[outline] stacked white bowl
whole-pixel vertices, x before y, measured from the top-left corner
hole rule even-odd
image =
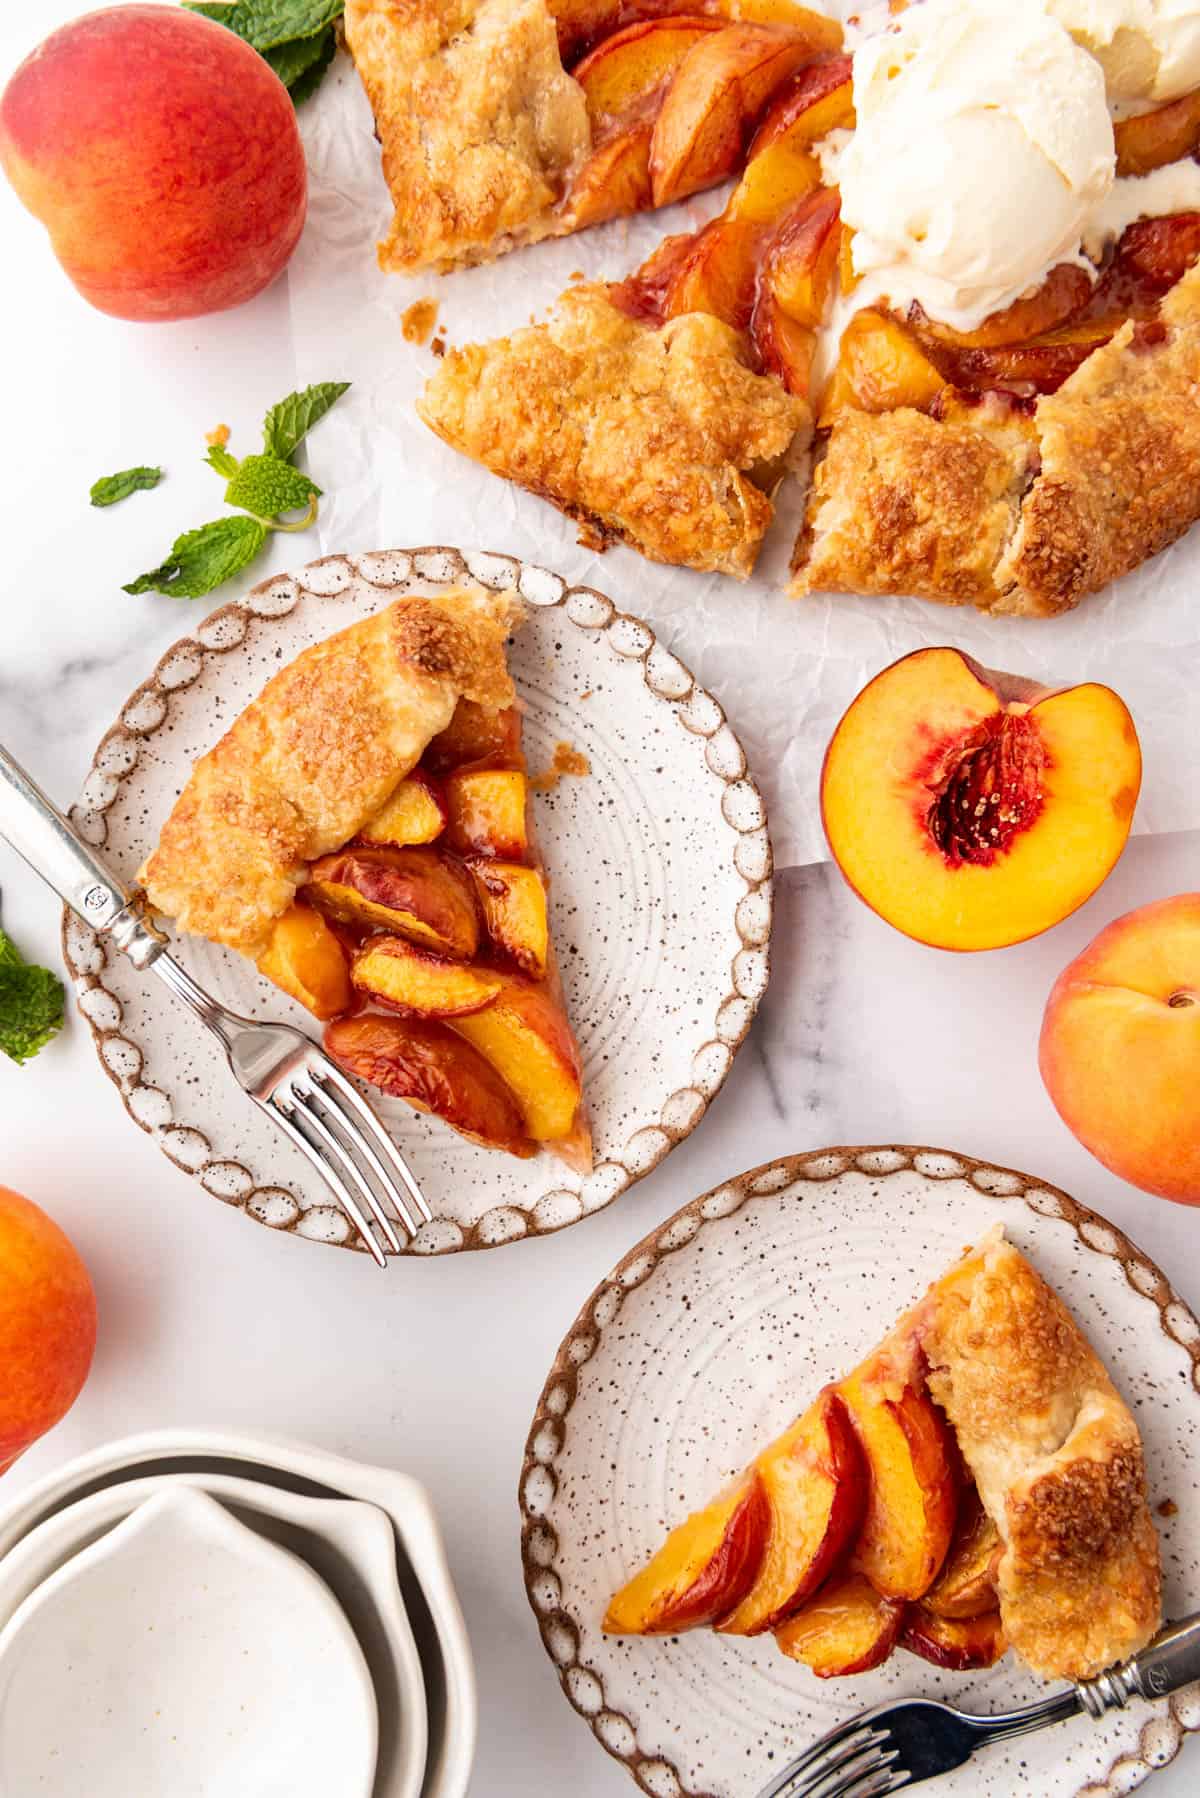
[[[23,1491],[0,1515],[0,1792],[57,1798],[309,1798],[464,1798],[475,1747],[476,1699],[469,1645],[432,1509],[421,1487],[402,1475],[282,1441],[203,1431],[170,1431],[128,1438],[94,1451]]]

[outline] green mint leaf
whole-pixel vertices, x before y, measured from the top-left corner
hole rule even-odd
[[[288,462],[271,455],[252,455],[244,458],[226,489],[224,501],[266,519],[307,505],[322,492],[308,476]]]
[[[333,55],[333,34],[331,26],[307,38],[298,38],[262,53],[265,59],[286,87],[291,90],[301,77],[311,72],[327,53],[326,65]]]
[[[217,519],[179,537],[162,565],[123,587],[124,592],[136,594],[154,591],[180,598],[201,598],[238,573],[258,555],[266,541],[268,527],[257,519],[239,515]]]
[[[287,461],[310,429],[322,418],[349,387],[349,382],[326,382],[316,384],[288,396],[269,410],[264,420],[264,450],[266,454]]]
[[[95,507],[106,507],[119,502],[139,490],[153,489],[163,479],[163,470],[159,467],[137,466],[97,480],[90,489],[90,504]]]
[[[317,43],[319,47],[316,55],[310,64],[286,82],[294,107],[298,107],[315,94],[321,85],[325,75],[334,59],[336,48],[336,40],[333,28],[329,26],[313,40],[299,40],[300,43]],[[285,53],[292,45],[268,54],[268,60]]]
[[[48,970],[25,962],[8,936],[0,928],[0,1050],[20,1066],[34,1056],[61,1030],[64,1014],[64,989],[57,976]]]
[[[312,37],[343,13],[344,0],[237,0],[233,19],[226,21],[257,50],[263,52],[299,38]]]
[[[210,444],[204,459],[224,479],[228,481],[236,474],[240,465],[238,459],[232,455],[223,444]]]

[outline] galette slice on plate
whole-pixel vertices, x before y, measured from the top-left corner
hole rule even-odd
[[[344,35],[372,106],[395,217],[378,255],[386,271],[444,268],[490,259],[511,248],[687,197],[736,173],[757,120],[777,89],[798,69],[839,49],[842,33],[836,21],[787,0],[511,0],[346,0]]]
[[[612,1598],[603,1625],[611,1634],[671,1634],[706,1623],[734,1636],[773,1632],[780,1650],[824,1678],[878,1667],[898,1644],[942,1667],[961,1670],[991,1665],[1010,1647],[1044,1678],[1087,1679],[1141,1649],[1160,1626],[1159,1546],[1148,1506],[1142,1446],[1134,1419],[1067,1307],[998,1228],[941,1279],[857,1368],[831,1386],[718,1497],[679,1525],[645,1567]]]
[[[345,1070],[422,1110],[434,1112],[471,1140],[527,1158],[545,1146],[577,1168],[591,1165],[580,1065],[549,935],[546,871],[534,836],[518,704],[506,661],[506,641],[525,615],[519,596],[467,585],[432,596],[409,595],[305,651],[275,676],[194,770],[140,876],[152,907],[181,927],[251,957],[261,972],[326,1023],[325,1048]]]

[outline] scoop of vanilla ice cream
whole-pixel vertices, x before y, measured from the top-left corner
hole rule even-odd
[[[1109,94],[1114,100],[1170,100],[1200,87],[1200,4],[1195,0],[1048,0],[1048,10],[1097,58],[1104,70]]]
[[[926,0],[901,14],[895,27],[861,44],[854,55],[855,134],[838,160],[843,219],[854,231],[853,262],[864,283],[855,295],[864,303],[886,296],[895,308],[916,300],[930,316],[966,331],[1038,284],[1056,262],[1078,260],[1085,218],[1112,186],[1115,144],[1100,66],[1046,11],[1042,0]]]

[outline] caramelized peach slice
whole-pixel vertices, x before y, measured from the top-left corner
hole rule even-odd
[[[353,999],[348,961],[340,942],[324,918],[308,906],[296,902],[276,921],[270,944],[256,962],[260,972],[321,1020],[332,1018],[348,1009]]]
[[[763,265],[762,281],[784,313],[797,323],[814,330],[822,323],[836,267],[840,238],[838,229],[840,200],[836,191],[820,187],[800,200],[789,212],[775,231]]]
[[[1122,275],[1131,276],[1153,291],[1163,294],[1182,277],[1200,256],[1200,212],[1192,212],[1137,220],[1126,229],[1121,238],[1115,271],[1119,282]]]
[[[841,411],[849,407],[870,412],[883,412],[905,407],[927,412],[947,385],[944,377],[924,353],[913,334],[888,314],[868,308],[857,312],[847,324],[840,341],[837,363],[821,407],[819,423],[822,428],[833,425]]]
[[[804,397],[808,396],[817,333],[788,317],[772,294],[764,289],[759,292],[751,321],[751,333],[764,369],[776,375],[791,393]]]
[[[448,727],[432,739],[423,758],[425,765],[436,774],[469,763],[486,761],[497,766],[521,766],[521,714],[516,707],[493,710],[466,699],[460,699]]]
[[[770,146],[782,143],[794,150],[808,150],[833,130],[852,127],[855,122],[852,89],[852,59],[848,56],[835,56],[808,66],[775,98],[758,129],[749,149],[749,160],[755,159]]]
[[[821,784],[823,820],[833,856],[849,884],[873,909],[902,932],[931,945],[961,950],[993,948],[1024,940],[1060,921],[1092,895],[1113,867],[1126,842],[1140,785],[1141,757],[1133,719],[1116,693],[1095,683],[1053,691],[985,670],[954,648],[934,648],[905,657],[868,683],[841,720],[826,755]]]
[[[1158,168],[1191,155],[1200,147],[1200,90],[1148,112],[1115,121],[1113,129],[1117,156],[1117,175],[1122,176],[1143,176]]]
[[[717,9],[731,19],[784,26],[804,32],[812,54],[824,54],[839,50],[843,40],[842,29],[836,20],[790,0],[726,0]]]
[[[475,1012],[491,1002],[499,990],[502,978],[482,969],[434,955],[399,937],[380,936],[370,938],[355,958],[352,969],[354,988],[390,1009],[406,1015],[448,1018]]]
[[[965,1671],[990,1667],[1003,1656],[1007,1648],[1007,1640],[998,1609],[959,1619],[940,1617],[924,1604],[909,1606],[902,1628],[900,1644],[914,1654],[938,1667],[954,1671]]]
[[[361,833],[363,840],[371,844],[401,847],[429,843],[441,834],[447,822],[446,802],[431,777],[420,771],[416,771],[403,780],[387,803]]]
[[[761,227],[747,221],[718,218],[696,234],[687,252],[680,256],[665,290],[662,316],[669,318],[693,312],[710,313],[738,329],[745,327],[751,315],[758,275],[757,254],[762,235]]]
[[[666,83],[693,45],[708,33],[723,29],[720,19],[682,14],[664,18],[635,22],[605,38],[577,64],[571,73],[583,89],[592,124],[624,115]]]
[[[478,857],[467,863],[474,880],[487,933],[494,945],[534,979],[543,978],[547,967],[549,940],[546,889],[540,872],[520,864]]]
[[[888,1658],[896,1646],[907,1607],[903,1601],[882,1597],[862,1574],[852,1573],[829,1583],[776,1631],[775,1640],[784,1654],[807,1665],[820,1678],[838,1677],[870,1671]]]
[[[886,1344],[837,1386],[855,1423],[869,1468],[870,1490],[863,1526],[854,1550],[854,1565],[884,1597],[918,1599],[931,1587],[942,1565],[953,1533],[957,1502],[956,1456],[947,1425],[920,1383],[912,1358]]]
[[[1031,293],[1017,299],[1007,307],[991,314],[973,331],[959,332],[921,313],[912,321],[921,336],[965,348],[986,348],[1020,343],[1054,330],[1087,304],[1093,293],[1093,280],[1084,269],[1072,264],[1060,264],[1051,269],[1042,283]]]
[[[401,1098],[419,1110],[434,1113],[470,1140],[529,1159],[538,1149],[525,1132],[522,1114],[511,1092],[482,1055],[443,1025],[416,1019],[400,1019],[368,1014],[338,1020],[326,1027],[324,1049],[341,1068],[391,1096]]]
[[[725,218],[772,224],[820,183],[820,167],[814,157],[784,142],[770,147],[749,162],[725,209]]]
[[[611,1599],[602,1628],[609,1634],[670,1634],[707,1624],[737,1604],[754,1581],[764,1553],[770,1526],[770,1505],[759,1476],[752,1471],[724,1492],[718,1499],[677,1526],[645,1567]]]
[[[581,1078],[573,1043],[565,1018],[544,987],[515,976],[502,975],[499,993],[484,1010],[453,1020],[452,1027],[478,1048],[511,1088],[521,1106],[528,1134],[537,1140],[551,1142],[570,1136],[581,1104]]]
[[[995,1609],[997,1605],[996,1572],[1001,1551],[1000,1537],[996,1527],[983,1508],[973,1484],[962,1492],[952,1541],[939,1576],[923,1599],[923,1605],[938,1617],[953,1619],[971,1618]]]
[[[426,846],[405,848],[367,847],[342,850],[313,863],[303,897],[327,915],[351,926],[395,932],[433,950],[458,959],[469,959],[478,948],[479,926],[473,888],[466,874]]]
[[[697,41],[685,55],[669,85],[655,124],[651,153],[651,175],[654,204],[658,206],[696,193],[735,172],[758,114],[778,88],[813,53],[804,32],[750,23],[730,25]]]
[[[841,292],[846,295],[853,293],[861,278],[855,270],[853,260],[853,247],[854,231],[843,220],[840,227],[838,254],[838,279]]]
[[[813,1595],[824,1580],[839,1572],[861,1523],[867,1499],[867,1471],[862,1453],[842,1400],[828,1389],[790,1429],[758,1457],[755,1466],[770,1501],[771,1519],[767,1550],[754,1584],[731,1613],[716,1626],[724,1633],[752,1635],[774,1628]]]
[[[529,852],[526,813],[528,793],[526,775],[519,770],[465,769],[451,773],[446,782],[448,815],[447,844],[461,853],[486,853],[507,860],[519,860]]]
[[[567,211],[573,228],[580,229],[649,208],[652,204],[649,164],[653,120],[645,119],[614,133],[598,144],[572,180],[567,206]]]

